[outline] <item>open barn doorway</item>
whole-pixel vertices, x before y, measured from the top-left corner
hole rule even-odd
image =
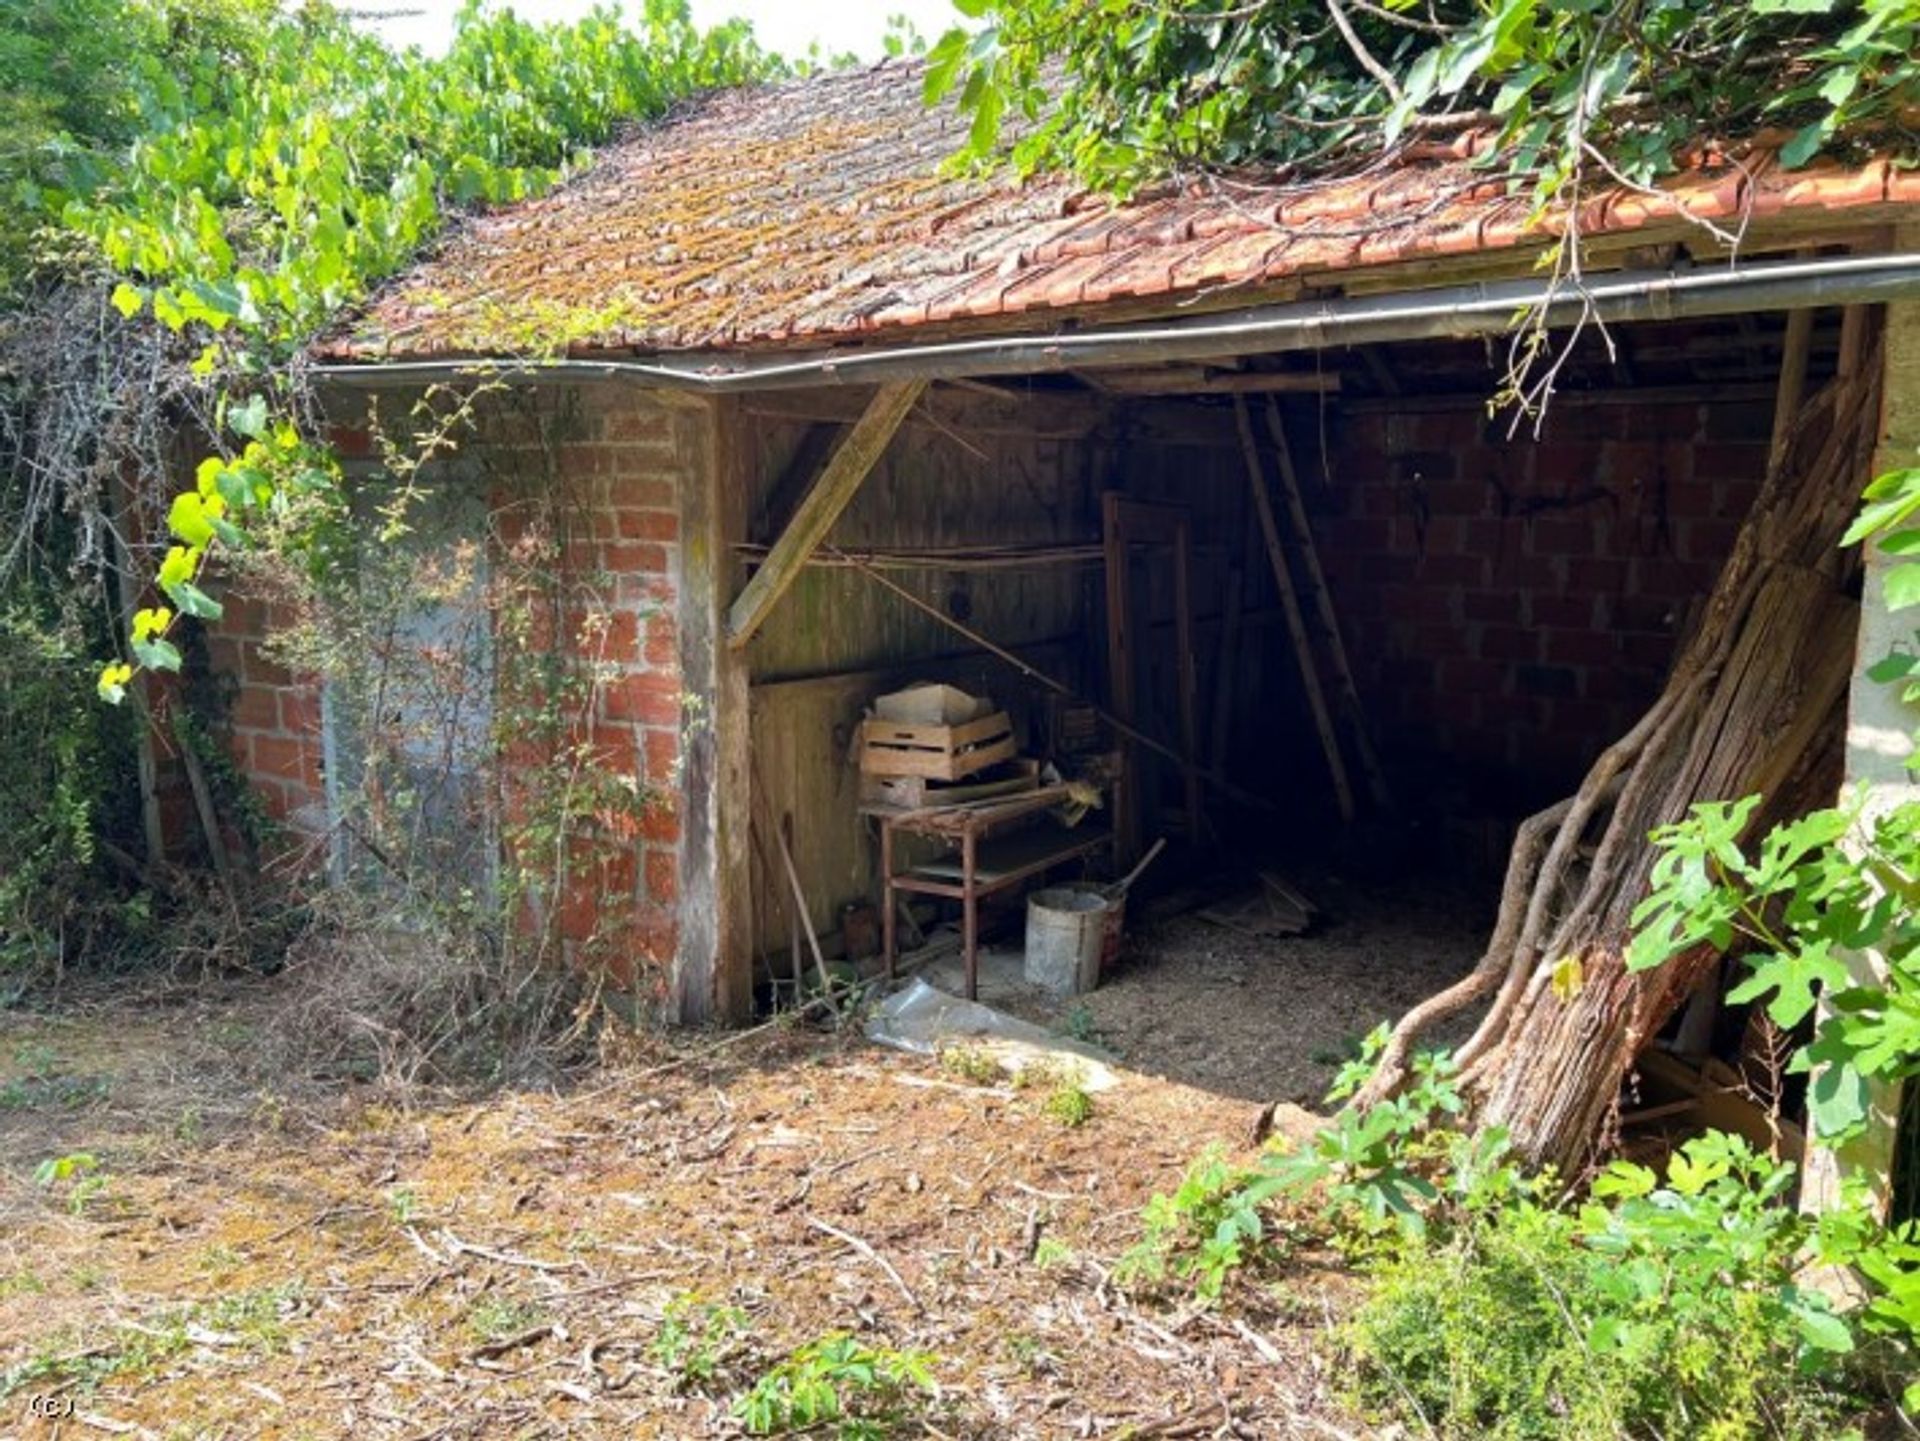
[[[1485,945],[1516,824],[1563,794],[1657,696],[1766,474],[1787,317],[1762,317],[1620,326],[1572,345],[1544,419],[1491,413],[1505,358],[1497,341],[1423,341],[1309,355],[936,385],[926,391],[824,545],[751,646],[755,922],[764,991],[805,988],[815,941],[834,965],[877,972],[886,930],[897,928],[902,966],[957,992],[967,987],[966,937],[977,939],[973,979],[983,1002],[1112,1048],[1128,1064],[1238,1097],[1314,1101],[1365,1033],[1471,969]],[[843,391],[755,398],[749,557],[764,554],[864,398]],[[1064,996],[1032,982],[1024,951],[1028,892],[1051,882],[1111,882],[1152,856],[1126,901],[1125,942],[1086,990]],[[865,765],[882,700],[932,682],[1004,719],[1007,752],[974,773],[894,778]],[[1080,848],[1050,815],[1018,821],[1033,868],[979,899],[970,927],[953,892],[967,871],[957,833],[885,825],[882,810],[982,804],[1084,779],[1094,798],[1073,797]],[[1739,1051],[1742,1015],[1717,1012],[1690,1020],[1696,1062]],[[1809,386],[1832,372],[1839,340],[1838,316],[1815,313],[1807,340]],[[895,889],[886,878],[918,871],[947,884]]]

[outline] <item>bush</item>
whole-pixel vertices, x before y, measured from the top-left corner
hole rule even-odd
[[[1574,1212],[1525,1196],[1463,1217],[1450,1234],[1411,1241],[1373,1263],[1370,1293],[1344,1334],[1363,1400],[1424,1423],[1440,1435],[1511,1441],[1652,1436],[1714,1438],[1828,1438],[1846,1401],[1842,1369],[1854,1343],[1847,1325],[1792,1279],[1809,1229],[1797,1212],[1780,1203],[1793,1171],[1756,1155],[1739,1139],[1711,1133],[1690,1143],[1673,1161],[1664,1186],[1645,1168],[1618,1162],[1595,1182],[1592,1201]]]
[[[86,630],[76,617],[43,600],[29,600],[22,585],[12,598],[0,597],[0,735],[6,736],[7,758],[0,766],[0,870],[0,993],[56,976],[74,964],[108,958],[124,963],[130,945],[144,934],[147,911],[134,892],[131,874],[110,857],[139,851],[138,811],[129,814],[128,798],[138,795],[130,714],[108,712],[94,698]]]

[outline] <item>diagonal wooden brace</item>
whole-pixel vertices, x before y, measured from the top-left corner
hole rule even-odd
[[[761,565],[729,608],[728,641],[737,648],[752,638],[831,530],[926,387],[924,379],[881,386],[826,465]]]

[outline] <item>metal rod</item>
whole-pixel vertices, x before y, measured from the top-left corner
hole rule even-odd
[[[1067,370],[1092,363],[1139,364],[1507,332],[1520,312],[1545,305],[1548,325],[1567,326],[1583,320],[1615,323],[1873,303],[1920,295],[1920,253],[1838,256],[1693,270],[1624,271],[1588,279],[1578,286],[1544,277],[1288,303],[1146,325],[916,343],[743,362],[738,352],[681,352],[675,361],[559,358],[546,360],[488,358],[317,364],[312,373],[331,382],[360,386],[495,377],[566,383],[587,379],[624,380],[651,387],[720,393],[910,378],[943,379]]]

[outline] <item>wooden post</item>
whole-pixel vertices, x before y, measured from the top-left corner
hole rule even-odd
[[[1202,839],[1201,779],[1198,766],[1199,748],[1190,564],[1191,522],[1184,518],[1176,526],[1174,550],[1177,668],[1182,752],[1187,759],[1183,767],[1184,799],[1187,818],[1187,837],[1189,844],[1198,846]]]
[[[832,456],[764,561],[732,605],[726,625],[731,646],[740,648],[755,634],[849,504],[925,388],[927,382],[918,380],[882,386]]]
[[[1288,562],[1282,547],[1245,399],[1236,395],[1234,405],[1237,428],[1255,510],[1299,666],[1302,682],[1328,764],[1337,802],[1343,821],[1351,824],[1356,814],[1351,785],[1328,708]]]
[[[1102,495],[1103,540],[1105,559],[1109,710],[1122,724],[1131,726],[1134,710],[1132,646],[1129,612],[1129,555],[1119,518],[1120,493],[1109,491]],[[1138,853],[1140,841],[1140,799],[1139,750],[1122,739],[1123,769],[1114,793],[1115,843],[1119,865],[1129,865]]]
[[[733,546],[744,538],[748,456],[742,444],[744,428],[738,397],[722,397],[669,411],[675,436],[686,458],[681,485],[682,573],[677,613],[681,683],[686,705],[681,741],[678,935],[668,1013],[680,1023],[739,1022],[751,1017],[755,930],[752,888],[754,785],[750,744],[751,702],[745,654],[724,644],[726,605],[739,569]]]
[[[1339,698],[1376,806],[1384,810],[1390,806],[1390,796],[1383,769],[1371,742],[1357,688],[1307,516],[1296,471],[1278,404],[1270,395],[1266,407],[1267,426],[1276,451],[1282,484],[1295,539],[1300,549]]]

